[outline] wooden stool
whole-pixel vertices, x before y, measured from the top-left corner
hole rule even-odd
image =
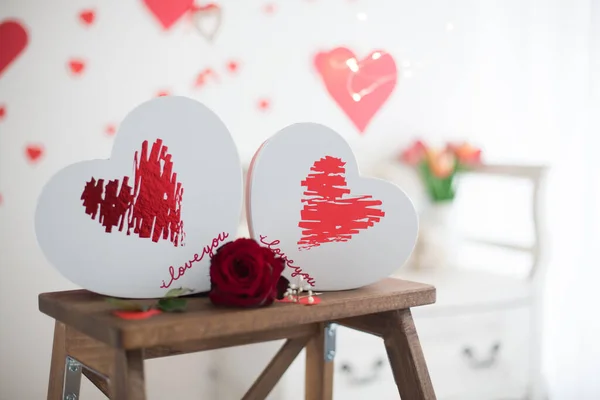
[[[380,282],[357,290],[326,293],[320,296],[322,302],[314,307],[290,303],[277,303],[269,307],[254,309],[227,309],[214,307],[207,298],[193,297],[189,299],[187,311],[181,313],[163,314],[139,321],[125,320],[115,317],[104,297],[84,290],[44,293],[39,296],[39,310],[56,320],[47,400],[73,400],[78,398],[82,372],[100,390],[112,400],[141,400],[146,398],[143,361],[147,359],[282,339],[288,339],[246,394],[243,399],[265,399],[274,386],[302,349],[306,346],[306,400],[330,400],[332,396],[334,342],[330,341],[331,323],[335,323],[382,337],[384,342],[400,396],[405,400],[436,399],[409,308],[435,302],[435,288],[429,285],[389,278]]]

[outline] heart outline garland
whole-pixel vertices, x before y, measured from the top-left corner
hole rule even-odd
[[[297,243],[299,250],[309,250],[320,245],[333,242],[347,242],[362,230],[369,229],[385,217],[385,212],[381,209],[382,201],[374,199],[372,195],[353,194],[346,180],[346,163],[341,158],[326,156],[314,162],[311,171],[301,183],[306,189],[301,200],[304,205],[300,213],[301,218],[298,224],[302,234]]]
[[[208,42],[212,43],[220,30],[223,16],[222,15],[222,7],[215,3],[209,3],[203,6],[193,6],[190,10],[190,14],[193,25],[196,29]],[[202,19],[213,16],[213,14],[216,18],[216,25],[212,32],[206,30],[202,28]]]

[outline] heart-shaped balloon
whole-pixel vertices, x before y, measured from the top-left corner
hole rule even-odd
[[[207,291],[210,287],[208,269],[212,253],[225,242],[234,239],[238,227],[242,203],[242,171],[236,147],[226,127],[214,113],[200,103],[184,97],[159,97],[137,107],[124,120],[118,130],[110,159],[79,162],[66,167],[53,176],[41,193],[36,211],[35,225],[38,242],[49,261],[67,278],[88,290],[107,295],[130,298],[162,297],[171,288],[185,287],[195,292]]]
[[[302,123],[289,126],[267,140],[255,154],[249,170],[246,204],[251,236],[284,258],[287,266],[284,275],[293,280],[300,275],[317,290],[346,290],[368,285],[390,275],[401,267],[410,255],[415,244],[418,231],[418,218],[412,203],[405,193],[396,185],[379,179],[360,177],[355,157],[348,143],[336,132],[322,125],[311,123]]]

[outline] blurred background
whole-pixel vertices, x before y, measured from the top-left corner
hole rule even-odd
[[[45,398],[54,322],[37,311],[37,293],[75,288],[47,263],[37,244],[32,223],[36,199],[44,183],[61,168],[76,161],[108,157],[121,120],[134,106],[159,95],[184,95],[205,103],[222,118],[236,141],[242,162],[247,165],[261,142],[290,123],[305,121],[322,123],[341,133],[352,145],[363,174],[393,180],[410,194],[421,216],[421,234],[412,259],[397,272],[396,277],[434,283],[438,288],[438,303],[415,311],[415,319],[438,398],[463,400],[538,399],[600,399],[600,323],[597,317],[600,232],[599,90],[600,86],[600,4],[592,0],[273,0],[225,0],[211,3],[194,0],[0,0],[0,400]],[[281,343],[267,343],[146,362],[149,399],[240,399]],[[339,329],[336,360],[335,399],[397,399],[387,359],[378,339]],[[303,399],[303,358],[299,358],[268,398],[286,400]],[[92,400],[104,397],[86,380],[80,396]],[[469,167],[467,172],[455,171],[455,165]],[[240,235],[248,235],[242,220]]]

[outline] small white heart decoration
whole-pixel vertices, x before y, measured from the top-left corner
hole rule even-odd
[[[324,291],[353,289],[373,283],[390,275],[401,267],[409,257],[415,244],[418,232],[418,218],[412,203],[405,193],[397,186],[384,180],[360,177],[355,157],[348,143],[336,132],[322,125],[311,123],[298,123],[285,128],[267,140],[255,154],[249,170],[246,204],[251,236],[264,245],[278,252],[286,261],[285,276],[294,282],[297,276],[303,276],[314,289]]]
[[[222,18],[222,9],[219,5],[211,3],[207,5],[194,7],[191,11],[192,22],[198,32],[210,42],[212,42],[220,29]]]
[[[216,114],[200,103],[186,97],[159,97],[137,107],[126,116],[117,133],[110,160],[84,161],[70,165],[56,173],[44,187],[38,201],[35,218],[35,226],[38,242],[47,258],[66,278],[88,290],[105,295],[128,298],[147,298],[162,297],[170,289],[182,287],[199,292],[210,290],[209,265],[213,252],[224,243],[235,238],[242,205],[242,171],[236,147],[227,129]]]

